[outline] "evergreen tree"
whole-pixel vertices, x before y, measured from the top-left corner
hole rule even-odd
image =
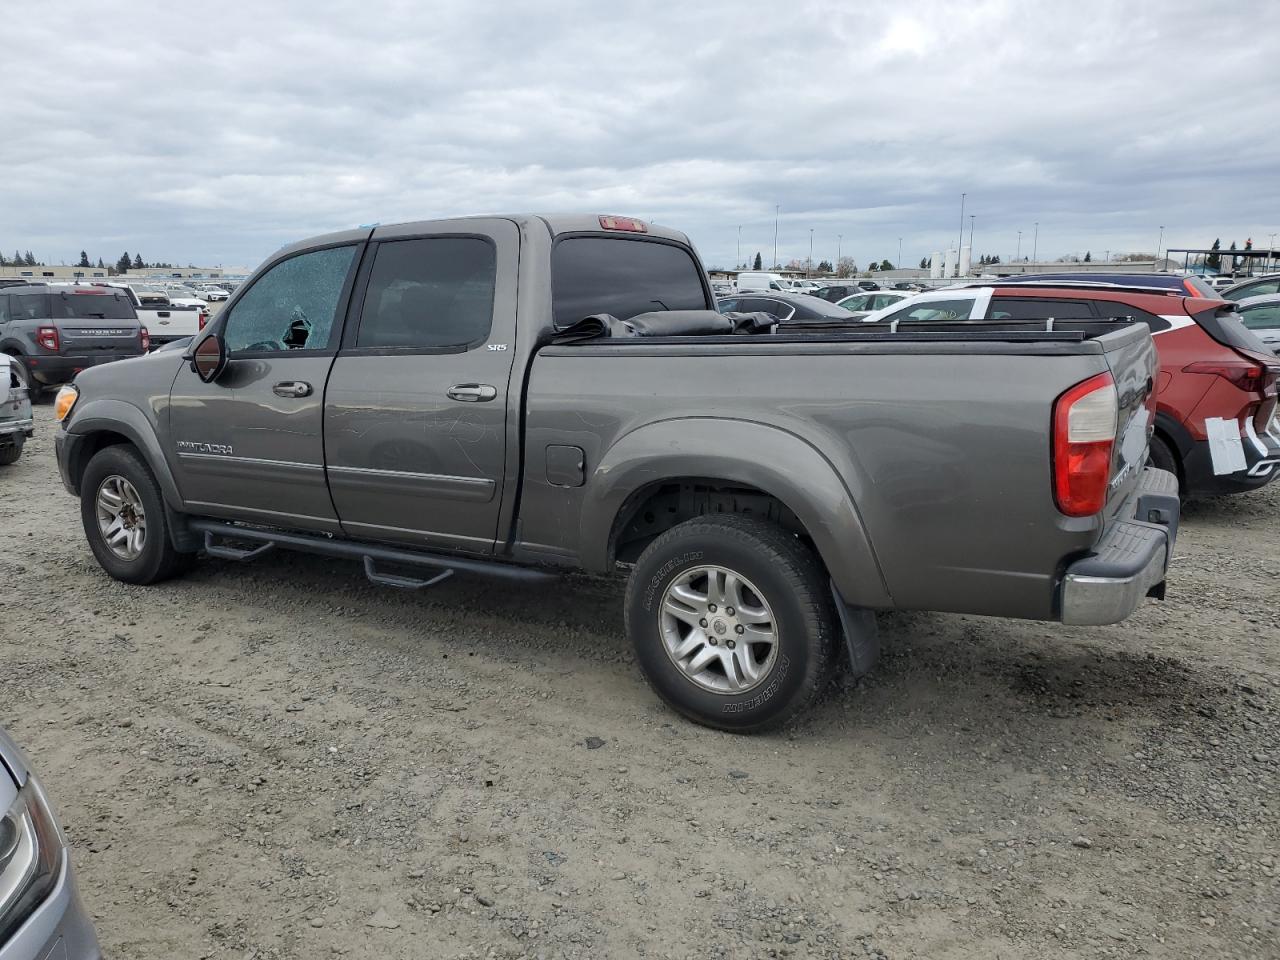
[[[1082,262],[1092,262],[1091,252],[1087,250]]]
[[[1220,253],[1218,252],[1221,248],[1220,242],[1220,238],[1215,238],[1211,248],[1212,251],[1206,259],[1205,264],[1207,268],[1212,269],[1216,271],[1221,269],[1222,262]]]
[[[14,255],[11,262],[11,265],[16,266],[22,266],[24,262],[23,256],[19,250],[15,249]]]
[[[886,271],[895,269],[894,265],[888,260],[884,259],[879,266],[879,270]]]
[[[77,266],[82,267],[91,267],[91,264],[88,258],[86,251],[82,250],[80,254],[80,259]]]
[[[3,253],[0,253],[0,267],[4,267],[10,265],[7,259]]]
[[[101,257],[99,257],[96,266],[99,269],[106,269],[105,265]]]
[[[922,257],[919,265],[920,269],[928,269],[929,265],[928,258]]]
[[[757,252],[754,258],[753,265],[753,269],[756,271],[760,271],[762,268],[762,260],[761,253]]]
[[[995,265],[1001,262],[999,255],[994,255],[989,258],[988,263],[991,265]]]
[[[118,274],[123,274],[127,273],[131,265],[131,261],[129,255],[126,250],[117,261],[115,269]]]
[[[146,264],[142,259],[140,253],[136,254],[131,267],[139,270],[145,268]]]
[[[26,253],[24,262],[26,266],[37,266],[37,260],[29,249]]]

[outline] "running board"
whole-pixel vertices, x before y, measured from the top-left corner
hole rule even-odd
[[[240,561],[252,560],[275,547],[321,555],[362,561],[366,575],[372,583],[406,589],[421,589],[439,584],[457,571],[524,582],[541,582],[557,578],[555,573],[505,563],[416,551],[318,536],[242,526],[227,522],[203,519],[191,519],[186,522],[189,529],[203,535],[205,551],[215,557]],[[379,572],[374,564],[379,562],[425,568],[434,572],[424,579]],[[252,550],[215,543],[215,538],[260,544]]]

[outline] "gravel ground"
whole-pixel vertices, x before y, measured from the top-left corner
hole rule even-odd
[[[95,565],[81,535],[77,506],[56,480],[49,404],[37,408],[39,434],[17,466],[1,470],[0,720],[29,751],[71,835],[85,898],[110,958],[426,957],[1100,957],[1280,957],[1280,872],[1276,794],[1280,747],[1280,633],[1273,608],[1280,591],[1280,488],[1188,507],[1166,603],[1149,603],[1127,625],[1085,629],[944,615],[883,616],[885,658],[867,681],[840,683],[817,710],[782,734],[744,739],[697,728],[666,711],[642,682],[622,632],[620,584],[572,577],[557,587],[515,587],[462,577],[420,596],[369,586],[355,564],[279,553],[249,566],[207,559],[186,579],[147,589],[112,582]]]

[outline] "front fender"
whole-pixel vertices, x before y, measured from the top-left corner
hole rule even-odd
[[[609,566],[610,537],[615,521],[630,496],[648,486],[681,478],[702,478],[753,487],[776,498],[798,518],[813,541],[834,583],[848,603],[866,607],[889,608],[893,602],[851,492],[829,460],[812,444],[782,429],[752,421],[715,418],[682,418],[651,423],[623,436],[606,452],[587,482],[580,522],[581,558],[585,569],[605,572]]]
[[[167,503],[175,511],[182,510],[182,500],[174,477],[151,422],[141,409],[124,401],[106,398],[89,400],[82,408],[77,406],[73,412],[72,420],[67,429],[69,436],[85,439],[99,432],[110,432],[125,436],[140,452],[155,476]],[[68,464],[70,475],[79,478],[86,464],[74,462]],[[75,445],[84,450],[85,443]]]

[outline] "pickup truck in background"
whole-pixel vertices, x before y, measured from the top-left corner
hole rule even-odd
[[[0,288],[0,352],[10,356],[10,364],[27,389],[34,404],[45,389],[71,381],[81,369],[142,354],[150,348],[149,334],[139,320],[129,297],[121,290],[99,286],[65,286],[33,283]]]
[[[207,304],[197,300],[174,301],[163,290],[112,283],[108,285],[127,289],[134,302],[138,316],[150,333],[153,347],[158,347],[177,340],[194,336],[200,332],[208,322],[209,314]]]
[[[626,569],[625,624],[646,678],[663,699],[689,718],[727,731],[748,732],[772,727],[812,702],[830,677],[842,635],[855,673],[866,672],[879,652],[873,611],[911,608],[1100,625],[1121,620],[1162,588],[1179,517],[1176,478],[1147,464],[1157,357],[1147,328],[1124,320],[991,323],[983,333],[923,327],[903,333],[856,324],[824,334],[732,333],[745,318],[718,315],[706,274],[684,234],[623,217],[495,216],[363,228],[301,242],[271,256],[191,345],[81,374],[58,397],[57,457],[65,487],[79,498],[88,545],[108,574],[127,583],[150,584],[182,572],[199,553],[247,561],[275,547],[357,559],[373,582],[420,589],[461,570],[514,580],[545,577],[558,568],[605,574]]]

